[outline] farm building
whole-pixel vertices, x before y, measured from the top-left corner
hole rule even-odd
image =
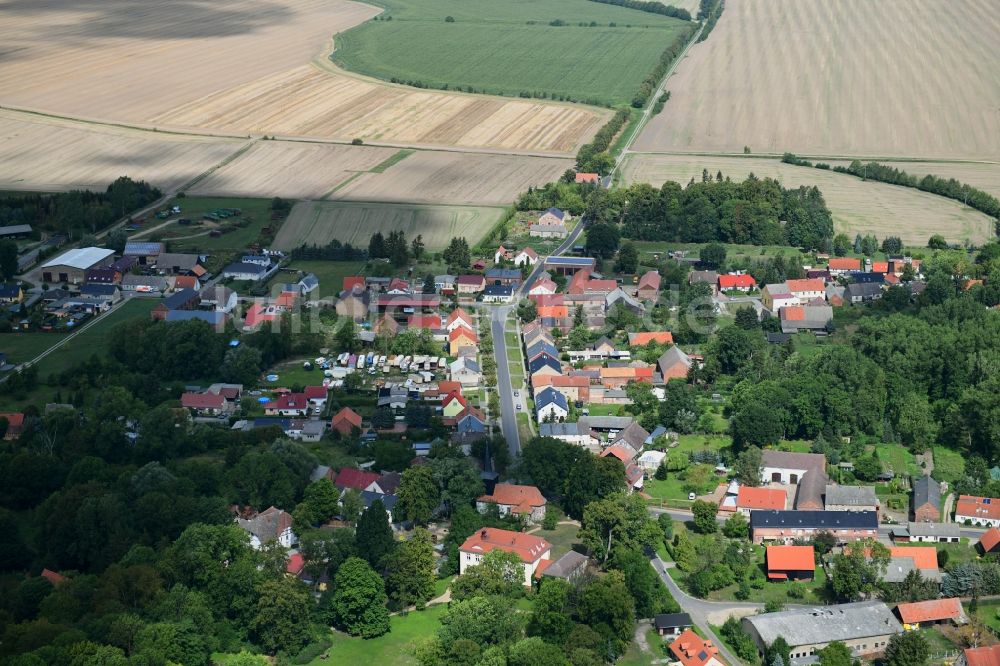
[[[913,508],[914,520],[918,522],[938,522],[941,517],[941,496],[940,483],[926,474],[913,478]]]
[[[567,276],[575,274],[578,270],[585,269],[591,272],[595,269],[596,261],[593,257],[574,257],[568,256],[554,255],[546,257],[543,263],[544,269],[550,273]]]
[[[254,262],[236,262],[225,267],[222,272],[222,278],[251,281],[258,281],[265,278],[269,272],[267,266]]]
[[[894,541],[905,542],[956,543],[960,543],[961,535],[960,525],[953,523],[910,522],[905,530],[894,530],[892,535]]]
[[[72,249],[43,264],[40,270],[42,281],[47,283],[62,282],[77,284],[83,282],[87,271],[91,269],[106,267],[113,262],[114,252],[108,249],[93,247]]]
[[[676,636],[693,626],[689,613],[671,613],[669,614],[658,614],[654,616],[653,625],[659,636]]]
[[[1000,551],[1000,528],[992,527],[984,533],[977,544],[978,548],[982,554],[991,553]]]
[[[560,209],[553,207],[547,210],[539,216],[537,224],[540,225],[556,225],[561,226],[565,224],[566,218],[566,213]]]
[[[157,259],[166,249],[164,243],[158,242],[131,241],[126,243],[123,253],[124,256],[131,256],[136,257],[139,265],[152,265],[156,263]]]
[[[902,603],[897,606],[896,611],[900,620],[905,628],[927,627],[938,624],[963,624],[967,622],[967,618],[963,610],[960,599],[956,598],[945,598],[912,603]]]
[[[32,234],[32,228],[30,224],[20,224],[18,225],[0,226],[0,238],[14,239],[15,238],[26,238]]]
[[[990,527],[1000,527],[1000,500],[993,498],[964,495],[958,497],[955,513],[955,522]]]
[[[815,573],[815,556],[813,546],[779,545],[774,545],[766,547],[766,562],[768,579],[773,581],[782,580],[812,580]]]
[[[879,511],[880,504],[876,496],[874,486],[846,486],[827,484],[825,491],[825,511]]]

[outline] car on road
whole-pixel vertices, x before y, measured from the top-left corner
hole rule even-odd
[[[519,391],[514,391],[512,396],[516,398],[519,397]]]
[[[516,405],[516,410],[521,410],[522,408],[521,404],[519,403],[517,404]]]
[[[696,493],[692,492],[690,492],[688,496],[688,498],[689,500],[694,501],[696,498]]]

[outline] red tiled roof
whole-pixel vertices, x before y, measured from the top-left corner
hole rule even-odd
[[[225,404],[225,398],[221,395],[207,392],[203,393],[191,392],[187,392],[181,395],[182,406],[191,409],[222,409]]]
[[[351,468],[342,468],[338,473],[334,481],[335,485],[342,488],[351,488],[359,490],[363,490],[372,484],[378,481],[380,475],[372,472]]]
[[[18,413],[0,413],[0,417],[6,418],[8,422],[8,427],[19,427],[23,426],[23,422],[25,417],[24,413]]]
[[[360,428],[362,421],[361,416],[348,407],[344,407],[331,418],[331,426],[336,428],[338,424],[343,422],[350,426]]]
[[[408,329],[422,329],[437,330],[441,328],[441,319],[440,315],[433,314],[427,315],[414,314],[409,316],[407,322]]]
[[[537,259],[539,256],[533,248],[529,247],[525,247],[520,250],[515,256],[515,257],[521,254],[527,255],[530,259],[531,258]]]
[[[496,485],[492,495],[484,495],[478,498],[478,501],[487,502],[511,506],[514,513],[530,513],[534,508],[546,505],[546,500],[537,487],[533,486],[501,483]]]
[[[800,292],[814,291],[819,292],[823,292],[825,289],[825,282],[821,279],[792,279],[786,280],[786,284],[793,294]]]
[[[1000,644],[996,645],[974,648],[969,648],[964,650],[964,655],[966,660],[967,666],[1000,666]]]
[[[279,396],[277,400],[269,402],[265,404],[265,409],[293,410],[302,410],[308,408],[308,401],[304,393],[287,393],[289,394]]]
[[[468,274],[470,275],[463,275],[457,277],[457,285],[476,286],[485,284],[485,277],[482,275]]]
[[[595,173],[584,173],[583,172],[575,174],[575,183],[597,183],[599,180],[599,174]]]
[[[356,286],[364,290],[365,284],[365,278],[362,276],[345,276],[343,279],[343,290],[348,291],[352,291]]]
[[[828,268],[832,270],[861,270],[861,260],[857,258],[841,257],[843,258],[831,258],[829,261]]]
[[[995,519],[1000,519],[1000,500],[993,498],[988,498],[965,495],[961,495],[956,505],[956,522],[960,522],[966,517],[973,517]]]
[[[319,385],[321,386],[308,386],[304,387],[303,392],[306,398],[312,400],[319,400],[326,399],[328,395],[328,391],[327,387]]]
[[[748,274],[742,274],[740,275],[720,275],[718,279],[718,285],[720,289],[746,288],[756,286],[756,280]]]
[[[677,659],[685,666],[702,666],[718,655],[718,648],[714,646],[710,640],[703,639],[690,629],[686,629],[670,644],[670,650]]]
[[[295,553],[290,555],[286,566],[286,571],[293,575],[298,575],[303,569],[305,565],[305,561],[303,555],[300,553]]]
[[[468,401],[461,395],[460,390],[455,390],[448,394],[442,401],[442,406],[446,406],[452,402],[452,401],[456,400],[464,407],[468,406]]]
[[[475,332],[464,326],[457,327],[449,333],[449,341],[452,342],[460,338],[464,338],[473,342],[474,343],[478,343],[479,339],[477,334]]]
[[[633,456],[629,450],[622,446],[617,444],[609,447],[600,453],[600,457],[614,456],[624,463],[630,462]]]
[[[804,321],[805,317],[805,310],[803,306],[784,306],[780,311],[781,319],[785,321]]]
[[[495,549],[517,554],[524,562],[529,563],[539,560],[545,553],[551,549],[551,544],[543,538],[527,534],[494,528],[484,528],[471,535],[461,546],[459,551],[480,554],[485,554]]]
[[[649,270],[640,277],[638,284],[638,289],[652,289],[659,290],[661,282],[661,277],[657,270]]]
[[[67,581],[68,579],[60,573],[44,568],[40,574],[40,576],[48,580],[53,586],[57,586]]]
[[[985,552],[989,552],[999,544],[1000,544],[1000,528],[992,527],[983,534],[979,541],[979,544]]]
[[[177,290],[186,288],[195,289],[199,285],[197,276],[176,276],[174,284],[174,288]]]
[[[814,546],[777,545],[766,547],[766,560],[768,572],[807,571],[815,571]]]
[[[461,307],[456,307],[449,315],[445,324],[450,325],[458,319],[471,325],[472,321],[471,316]]]
[[[897,606],[897,610],[903,623],[910,624],[918,624],[923,622],[936,621],[947,619],[957,619],[963,616],[960,599],[956,598],[947,598],[911,603],[902,603]]]
[[[887,273],[889,268],[889,264],[886,260],[885,262],[873,262],[872,265],[871,272],[876,273]]]
[[[737,508],[776,510],[784,510],[786,506],[786,492],[781,489],[775,489],[758,487],[740,486],[737,497]]]
[[[912,558],[915,568],[923,570],[929,569],[938,570],[936,548],[929,546],[922,547],[904,546],[902,547],[890,547],[890,556],[894,558]]]
[[[646,332],[634,333],[629,335],[629,345],[633,347],[644,346],[652,341],[658,344],[673,344],[673,339],[671,331],[658,331],[656,332]]]

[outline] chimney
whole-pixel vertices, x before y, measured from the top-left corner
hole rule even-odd
[[[485,540],[487,536],[487,529],[485,528],[484,527],[481,531],[481,539]]]

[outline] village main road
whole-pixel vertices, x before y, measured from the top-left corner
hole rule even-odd
[[[520,441],[513,395],[513,390],[508,362],[505,337],[506,323],[509,317],[516,316],[515,306],[510,305],[494,308],[489,313],[497,375],[497,384],[496,389],[499,393],[500,403],[501,428],[508,445],[511,459],[516,459],[520,454]]]

